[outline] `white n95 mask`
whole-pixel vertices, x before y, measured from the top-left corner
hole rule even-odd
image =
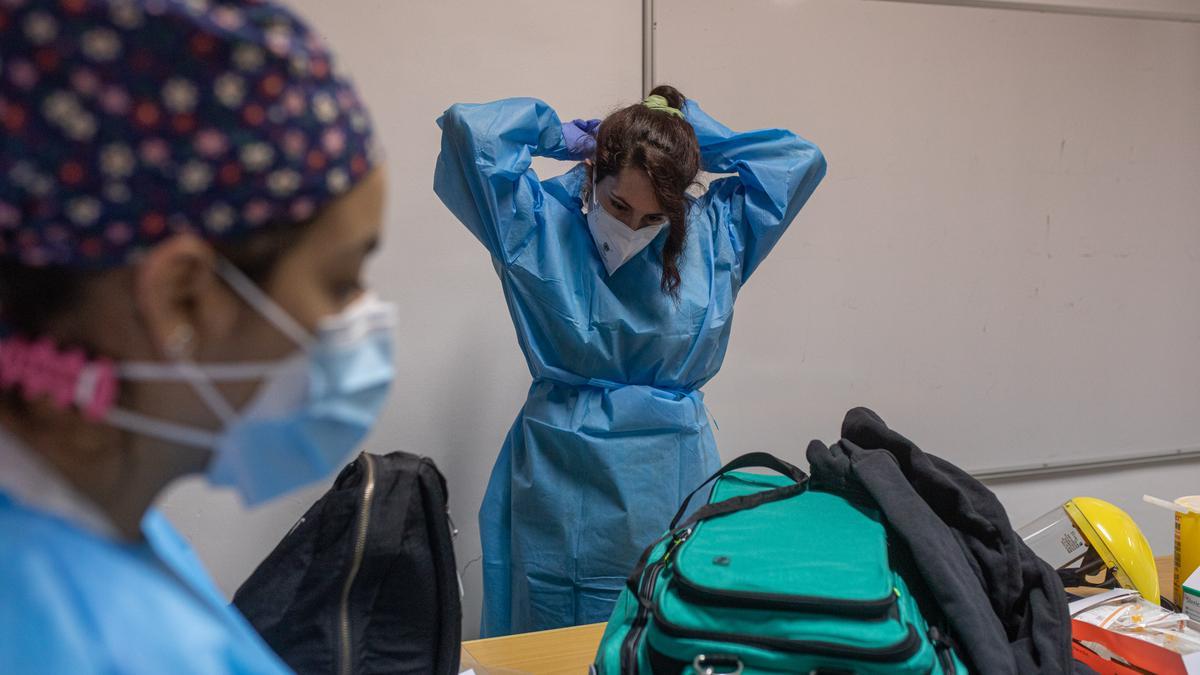
[[[280,361],[206,364],[182,360],[166,363],[127,363],[117,366],[121,378],[131,380],[186,381],[222,422],[223,429],[214,433],[115,408],[106,415],[106,421],[120,428],[169,441],[214,450],[207,474],[211,484],[236,488],[247,505],[260,503],[330,475],[343,464],[376,422],[394,376],[392,333],[397,322],[396,308],[366,293],[339,314],[321,321],[315,334],[308,332],[232,264],[222,261],[217,271],[245,301],[300,347],[298,351]],[[219,381],[245,381],[262,379],[254,398],[239,410],[234,410],[213,384]]]
[[[587,218],[588,226],[609,276],[650,244],[669,223],[663,223],[643,227],[637,230],[632,229],[608,212],[599,202],[597,187],[593,181]]]

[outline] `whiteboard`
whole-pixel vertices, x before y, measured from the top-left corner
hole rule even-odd
[[[819,143],[829,159],[829,176],[739,299],[731,347],[722,373],[706,388],[724,457],[757,448],[799,457],[808,438],[836,439],[842,414],[854,405],[868,405],[922,445],[973,471],[1048,461],[1074,461],[1200,445],[1200,24],[901,3],[807,0],[737,3],[714,0],[656,0],[653,62],[658,82],[673,83],[735,129],[784,125]]]

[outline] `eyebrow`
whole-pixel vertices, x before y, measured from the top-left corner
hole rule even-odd
[[[630,209],[628,202],[611,190],[609,194],[610,199],[619,202],[623,206]],[[661,217],[665,216],[665,213],[659,212],[646,214],[646,217]]]
[[[624,206],[628,207],[628,202],[623,198],[614,192],[610,190],[609,195],[610,199],[616,201],[620,202]]]

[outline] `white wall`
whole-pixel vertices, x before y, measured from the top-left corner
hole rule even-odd
[[[979,437],[999,465],[1009,444],[1027,453],[1033,438],[1079,454],[1098,436],[1082,433],[1088,408],[1038,397],[1025,379],[1041,379],[1054,360],[1021,363],[1006,348],[1032,344],[1041,321],[1064,331],[1055,348],[1079,341],[1105,358],[1069,356],[1080,385],[1065,392],[1095,403],[1107,364],[1128,375],[1142,362],[1194,368],[1200,227],[1196,220],[1167,223],[1182,240],[1163,243],[1164,224],[1140,220],[1144,204],[1194,217],[1199,193],[1187,172],[1200,169],[1200,31],[1167,24],[1167,39],[1134,21],[1009,12],[970,16],[972,32],[930,42],[925,12],[990,12],[837,0],[755,2],[763,27],[745,31],[748,3],[659,0],[659,80],[674,82],[731,125],[787,125],[821,143],[830,159],[831,175],[742,297],[725,369],[707,390],[724,456],[759,448],[797,459],[809,437],[836,440],[841,411],[867,403],[930,449],[954,457],[954,440]],[[389,155],[391,197],[385,246],[370,273],[379,290],[400,304],[406,320],[399,333],[401,376],[382,424],[366,445],[374,453],[402,449],[432,456],[449,478],[463,566],[479,554],[476,514],[495,454],[525,395],[529,380],[489,259],[476,241],[441,207],[430,187],[439,138],[433,119],[451,102],[530,94],[546,99],[566,117],[596,116],[640,96],[641,3],[637,0],[604,3],[464,0],[304,0],[295,3],[329,39],[371,106]],[[1115,67],[1129,79],[1107,94],[1144,115],[1111,127],[1115,138],[1132,129],[1154,138],[1159,109],[1173,125],[1197,124],[1172,146],[1066,145],[1060,150],[1081,168],[1078,175],[1049,181],[1029,204],[1044,219],[1039,199],[1064,206],[1053,235],[996,234],[1014,176],[994,175],[996,193],[973,199],[912,168],[911,142],[944,173],[987,164],[965,147],[995,132],[972,116],[1002,119],[1020,112],[1021,78],[1005,69],[1011,52],[1044,49],[1065,29],[1101,32],[1118,53],[1079,54],[1056,66],[1066,80],[1037,93],[1060,101],[1055,122],[1067,133],[1096,134],[1112,121],[1091,107],[1094,79],[1078,84],[1075,71]],[[171,491],[164,509],[192,540],[225,591],[232,592],[325,486],[249,513],[233,497],[192,481]],[[1078,329],[1117,310],[1098,301],[1088,308],[1029,314],[1004,301],[1003,289],[980,284],[973,303],[947,306],[944,322],[914,325],[906,312],[953,301],[958,288],[1004,269],[987,251],[1032,251],[1021,272],[1045,276],[1046,303],[1105,297],[1078,287],[1073,270],[1119,273],[1102,287],[1132,302],[1149,295],[1154,302],[1120,309],[1134,319],[1179,307],[1174,323],[1150,333],[1136,325],[1119,328],[1116,342]],[[1168,550],[1170,517],[1137,505],[1143,490],[1170,497],[1200,492],[1200,471],[1194,464],[998,485],[996,489],[1018,525],[1066,497],[1087,493],[1117,501],[1142,521],[1156,548]],[[1146,420],[1169,419],[1151,441],[1200,445],[1200,390],[1167,373],[1176,394],[1168,413],[1149,411],[1119,425],[1120,406],[1101,398],[1090,414],[1096,423],[1115,424],[1117,450],[1144,451]],[[1094,185],[1097,175],[1132,182],[1142,191],[1122,209],[1124,250],[1086,249],[1085,194],[1103,199],[1111,184]],[[945,341],[953,360],[922,351],[916,359],[900,359],[870,333],[881,330],[872,315],[909,340]],[[957,209],[966,226],[917,247],[913,239],[932,207]],[[921,88],[871,89],[862,74],[882,61],[896,74],[925,73]],[[1162,254],[1172,263],[1153,279],[1128,272],[1117,255],[1131,252]],[[477,565],[466,573],[466,636],[476,634],[480,588]],[[956,71],[957,108],[931,96],[938,67]],[[886,306],[868,293],[899,293],[907,283],[914,292],[908,305]],[[997,374],[992,383],[960,375],[980,358]],[[1149,375],[1121,402],[1161,395]],[[986,425],[947,412],[987,407],[995,413]],[[914,269],[894,264],[910,255],[927,255],[926,267]],[[921,38],[925,48],[904,52],[904,36]],[[954,246],[983,257],[954,261]],[[1062,411],[1073,414],[1071,427],[1054,426]],[[1100,257],[1089,268],[1080,256],[1090,251]],[[1115,23],[1058,25],[1059,20]]]

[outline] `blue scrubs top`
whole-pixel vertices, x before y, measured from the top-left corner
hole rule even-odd
[[[144,542],[123,544],[58,516],[25,506],[0,491],[0,636],[0,673],[92,674],[282,674],[291,672],[220,593],[185,540],[170,525],[160,512],[150,511],[143,520]]]

